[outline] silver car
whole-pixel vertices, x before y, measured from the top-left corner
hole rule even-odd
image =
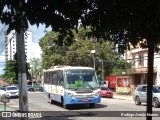
[[[11,98],[12,97],[19,97],[19,89],[15,86],[7,86],[2,89],[4,92],[2,93],[9,97]]]
[[[135,90],[133,98],[135,102],[136,105],[141,105],[141,103],[146,103],[147,101],[147,85],[138,85]],[[160,90],[155,86],[153,86],[153,99],[152,97],[153,101],[153,106],[156,108],[160,106]]]
[[[155,87],[160,90],[160,85],[156,85]]]

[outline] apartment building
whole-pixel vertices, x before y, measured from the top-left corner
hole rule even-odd
[[[12,30],[10,33],[5,36],[5,58],[6,62],[8,60],[13,60],[14,58],[14,56],[16,52],[16,34],[15,30]],[[26,31],[24,34],[25,49],[25,53],[27,58],[27,62],[30,62],[30,60],[32,57],[32,32],[30,31]]]
[[[125,57],[127,60],[127,61],[132,63],[131,70],[129,72],[130,76],[131,74],[131,78],[130,85],[136,86],[135,87],[140,84],[147,84],[147,79],[148,81],[147,77],[148,69],[148,49],[143,49],[137,46],[136,48],[131,48],[131,50],[126,53]],[[160,53],[154,53],[154,73],[153,84],[156,85],[160,85]]]

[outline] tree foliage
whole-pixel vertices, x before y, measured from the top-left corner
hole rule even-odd
[[[40,79],[40,76],[42,72],[41,60],[38,58],[33,58],[32,60],[31,58],[30,65],[30,69],[31,79],[35,78],[36,80]]]
[[[90,32],[91,32],[90,28],[86,29],[86,30],[83,28],[79,28],[79,32],[77,33],[74,31],[73,30],[74,35],[73,40],[74,38],[74,42],[72,45],[68,46],[59,46],[56,41],[60,38],[56,37],[61,33],[53,32],[47,32],[45,36],[40,40],[39,44],[42,50],[42,64],[43,68],[47,69],[52,66],[57,65],[63,65],[82,66],[86,66],[93,67],[94,63],[94,58],[95,60],[97,73],[101,75],[102,73],[102,67],[103,67],[105,75],[114,74],[121,74],[122,71],[120,67],[125,63],[125,59],[124,61],[119,63],[118,65],[114,59],[119,57],[119,55],[117,52],[117,51],[112,50],[114,46],[114,43],[101,39],[99,42],[93,43],[92,38],[89,38],[87,37]],[[119,72],[114,73],[115,69],[114,71],[113,66],[117,66],[116,69],[119,69]],[[91,55],[91,50],[92,50],[95,49],[96,51],[96,53],[94,57],[92,53]],[[103,66],[102,65],[102,59],[103,61]],[[120,61],[119,59],[116,61]]]
[[[6,62],[4,70],[4,74],[1,76],[4,78],[8,84],[18,84],[18,80],[16,78],[16,68],[15,64],[16,66],[16,61],[14,60],[8,60],[10,61],[6,61]]]
[[[32,25],[36,23],[38,27],[40,23],[46,25],[46,27],[51,26],[53,30],[58,31],[62,33],[59,37],[64,38],[64,34],[69,34],[67,35],[73,36],[71,29],[79,27],[79,20],[82,26],[92,26],[92,35],[94,35],[98,38],[107,38],[112,40],[116,42],[123,51],[126,47],[126,43],[130,42],[135,45],[139,39],[145,38],[150,41],[154,41],[154,47],[159,41],[159,33],[160,21],[159,23],[160,15],[160,11],[159,7],[160,3],[159,1],[142,0],[138,1],[130,0],[125,0],[121,1],[117,0],[110,1],[110,0],[61,0],[39,0],[38,2],[35,0],[18,0],[14,1],[8,0],[1,0],[0,3],[1,4],[0,9],[0,18],[1,22],[9,26],[9,30],[14,29],[18,31],[22,28],[28,28],[28,21]],[[67,44],[73,42],[73,39],[67,39]],[[63,38],[58,43],[62,45]]]

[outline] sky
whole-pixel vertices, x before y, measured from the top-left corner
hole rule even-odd
[[[34,50],[32,50],[32,53],[35,58],[41,58],[41,52],[42,54],[41,48],[40,48],[38,43],[41,38],[45,36],[44,30],[45,30],[45,25],[41,25],[43,24],[39,25],[38,29],[36,25],[30,26],[32,25],[30,25],[28,30],[32,32],[32,48],[33,46]],[[1,54],[0,52],[0,75],[3,74],[4,70],[3,72],[5,60],[4,52],[5,52],[4,50]],[[48,32],[49,31],[52,29],[50,27],[48,28],[46,28]]]
[[[32,32],[32,42],[33,40],[32,45],[33,49],[34,48],[33,52],[33,56],[36,58],[40,58],[41,52],[42,54],[41,48],[40,48],[38,43],[41,38],[44,37],[45,33],[44,34],[45,27],[46,26],[41,24],[37,29],[37,26],[36,25],[32,26],[30,26],[28,30]],[[50,27],[46,29],[48,30],[48,31],[52,29]]]

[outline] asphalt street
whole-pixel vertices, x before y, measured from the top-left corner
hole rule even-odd
[[[36,118],[31,118],[30,116],[29,120],[54,120],[52,119],[61,120],[106,120],[106,118],[110,120],[137,120],[141,119],[142,120],[146,120],[146,117],[133,117],[132,114],[133,111],[140,111],[144,112],[146,109],[146,105],[144,104],[140,106],[136,106],[133,101],[133,97],[129,95],[114,95],[114,98],[102,98],[102,99],[101,103],[96,105],[95,108],[88,108],[88,106],[82,106],[82,105],[74,107],[74,105],[71,109],[65,110],[67,109],[63,109],[61,105],[57,103],[55,104],[49,104],[46,98],[45,99],[43,93],[30,93],[28,94],[29,98],[29,105],[30,111],[38,113],[40,112],[42,115],[38,114],[40,115]],[[7,103],[8,108],[7,106],[6,110],[11,112],[14,113],[17,109],[18,111],[18,99],[11,99],[10,103]],[[0,120],[21,120],[21,118],[13,117],[8,117],[10,118],[4,117],[6,118],[1,117]],[[4,104],[0,103],[1,108],[2,112],[4,107],[3,105]],[[151,120],[159,120],[159,117],[153,117],[153,119]],[[154,111],[160,111],[159,108],[153,108]],[[25,118],[25,120],[27,119],[29,118]],[[13,111],[9,110],[12,109]],[[44,113],[45,115],[45,116],[43,115]],[[122,115],[124,116],[119,116]]]

